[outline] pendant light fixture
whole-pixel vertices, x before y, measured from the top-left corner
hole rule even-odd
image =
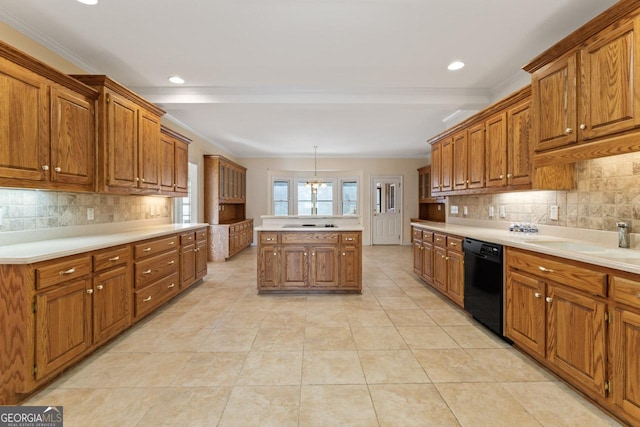
[[[317,189],[321,187],[323,188],[327,186],[325,182],[317,177],[317,150],[318,146],[316,144],[314,147],[314,175],[313,179],[307,180],[305,184],[305,188],[311,188],[312,192],[317,192]]]

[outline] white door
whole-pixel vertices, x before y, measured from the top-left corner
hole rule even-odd
[[[372,245],[401,245],[402,219],[401,207],[402,205],[402,196],[401,177],[372,177],[372,187],[371,198],[373,206],[372,227],[373,232],[372,241]]]

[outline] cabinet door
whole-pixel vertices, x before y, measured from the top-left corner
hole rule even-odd
[[[606,331],[605,314],[606,308],[605,304],[591,297],[584,296],[557,286],[549,284],[547,301],[548,311],[548,328],[547,351],[549,361],[576,381],[588,389],[603,396],[605,395],[606,366],[607,360],[605,342]]]
[[[581,50],[581,98],[579,114],[580,120],[579,132],[582,140],[608,135],[637,127],[640,123],[640,87],[640,18],[636,18],[619,27],[602,33],[587,43],[586,47]]]
[[[260,246],[258,253],[258,258],[259,262],[258,267],[258,274],[259,288],[274,288],[279,287],[280,283],[279,276],[280,278],[279,257],[279,248],[276,246],[269,245],[267,246]]]
[[[136,188],[138,174],[137,170],[138,160],[138,131],[137,106],[131,102],[112,93],[107,93],[107,138],[107,174],[106,181],[109,186],[125,188]]]
[[[573,144],[577,141],[576,123],[577,119],[576,104],[576,81],[577,63],[576,54],[572,54],[551,64],[532,75],[532,83],[533,117],[534,150],[537,152]]]
[[[507,146],[508,150],[507,175],[507,183],[510,185],[525,185],[531,183],[532,161],[532,152],[530,142],[530,102],[528,101],[510,109],[507,114],[509,138]]]
[[[640,422],[640,359],[637,355],[640,355],[640,313],[620,309],[616,309],[614,317],[612,343],[613,349],[611,353],[613,357],[613,375],[612,392],[615,404],[634,417]]]
[[[186,195],[188,191],[188,144],[180,141],[175,141],[174,165],[175,169],[174,172],[175,186],[174,191]]]
[[[93,306],[93,337],[94,343],[99,343],[107,340],[128,327],[131,321],[131,280],[130,269],[124,265],[101,273],[95,276],[94,281]]]
[[[464,271],[463,254],[458,252],[451,251],[447,251],[447,294],[450,298],[453,301],[462,307],[464,302]]]
[[[140,188],[151,189],[159,189],[160,183],[160,127],[160,121],[159,117],[144,110],[139,110],[138,133],[138,173],[140,179],[138,183]]]
[[[422,248],[422,273],[421,277],[428,283],[433,283],[433,278],[434,264],[433,266],[434,257],[433,244],[425,241],[423,241]]]
[[[196,253],[195,251],[196,247],[195,243],[191,243],[186,245],[181,248],[180,254],[181,274],[180,278],[181,288],[185,288],[193,284],[196,279]]]
[[[46,171],[50,166],[49,161],[49,121],[47,101],[47,88],[44,80],[35,74],[27,71],[7,60],[0,59],[0,88],[2,95],[0,99],[0,179],[2,183],[11,183],[15,180],[36,182],[48,179],[49,175]]]
[[[308,267],[309,263],[307,259],[309,255],[307,247],[301,246],[286,245],[282,247],[280,252],[281,256],[281,285],[284,287],[306,287],[308,282]]]
[[[95,167],[95,141],[96,135],[94,123],[94,102],[78,95],[69,90],[62,88],[51,88],[51,116],[52,120],[51,127],[51,180],[63,184],[78,184],[81,189],[92,190],[94,181]]]
[[[174,177],[175,169],[175,155],[174,140],[164,135],[161,135],[160,142],[160,187],[163,192],[168,193],[172,193],[174,190],[175,176]]]
[[[203,278],[207,273],[207,243],[206,239],[196,242],[196,280]]]
[[[359,248],[355,246],[343,246],[339,257],[340,287],[359,287],[361,283],[360,275],[361,273],[361,267],[360,263],[361,257]]]
[[[506,177],[507,173],[507,124],[506,113],[501,113],[487,120],[485,124],[486,134],[485,146],[486,172],[486,187],[497,187],[507,185]]]
[[[421,240],[413,240],[413,269],[415,274],[422,275],[423,269],[423,257],[422,255],[423,249]]]
[[[545,287],[544,283],[535,278],[508,270],[506,284],[505,335],[519,345],[540,356],[545,358],[546,329],[545,318]]]
[[[442,141],[441,164],[441,175],[440,177],[441,191],[451,191],[453,188],[453,138],[449,138]]]
[[[337,287],[339,283],[339,272],[338,268],[339,260],[339,255],[338,247],[334,246],[315,246],[310,249],[310,276],[309,285],[313,287]]]
[[[36,294],[36,364],[37,368],[35,376],[38,380],[67,365],[74,359],[85,352],[91,346],[91,332],[90,328],[91,310],[91,280],[87,278],[65,283],[55,287],[49,291]]]
[[[484,123],[481,123],[470,128],[468,132],[468,188],[484,188],[485,172],[485,132]]]
[[[467,132],[463,131],[455,135],[452,142],[452,165],[453,187],[454,190],[463,190],[467,188],[468,180],[467,174],[468,162],[468,145]]]
[[[442,142],[439,142],[431,144],[431,193],[433,194],[437,193],[441,191],[441,179],[442,151]]]
[[[446,249],[439,247],[435,247],[434,251],[433,262],[433,285],[437,288],[444,293],[446,293],[447,287],[447,272],[446,253]]]

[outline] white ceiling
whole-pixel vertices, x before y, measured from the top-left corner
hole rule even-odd
[[[479,110],[503,95],[513,84],[523,86],[529,77],[520,69],[525,63],[611,5],[614,0],[101,0],[97,6],[86,6],[74,0],[12,0],[0,2],[0,19],[92,73],[106,74],[164,108],[173,119],[238,157],[310,157],[318,144],[318,157],[427,157],[427,139],[445,129],[443,119],[459,110]],[[445,66],[458,58],[468,65],[459,72],[449,72]],[[167,82],[168,75],[181,75],[187,83],[179,87]]]

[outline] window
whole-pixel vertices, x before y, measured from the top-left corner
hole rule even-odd
[[[326,186],[320,186],[315,193],[311,188],[306,186],[306,180],[301,180],[297,182],[297,215],[333,215],[333,182],[326,182]]]
[[[177,196],[174,200],[174,212],[175,214],[174,223],[188,223],[197,222],[196,214],[197,210],[195,195],[197,184],[197,165],[189,162],[188,171],[188,179],[187,196],[181,198]]]
[[[275,180],[273,183],[273,215],[282,216],[289,215],[289,180]]]
[[[357,181],[342,181],[342,204],[341,215],[353,215],[357,214],[358,188]]]

